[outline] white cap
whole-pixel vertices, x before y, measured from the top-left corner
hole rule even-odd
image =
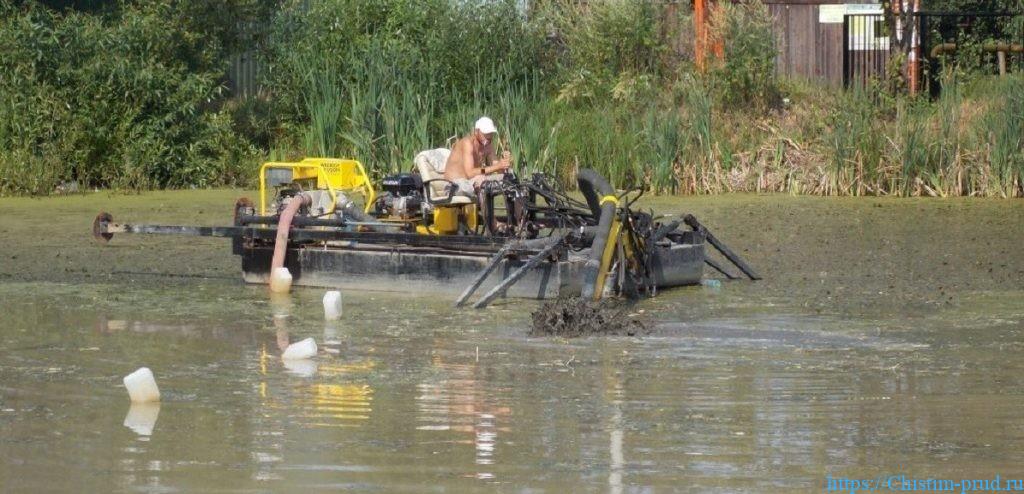
[[[488,134],[497,133],[496,127],[493,121],[488,117],[485,116],[478,119],[475,124],[474,128],[484,134]]]

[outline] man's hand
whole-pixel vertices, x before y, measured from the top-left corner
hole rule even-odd
[[[502,155],[502,159],[497,162],[498,171],[503,171],[508,170],[511,166],[511,153],[508,151],[504,151]]]

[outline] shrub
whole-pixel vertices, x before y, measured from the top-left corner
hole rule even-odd
[[[642,91],[649,89],[652,83],[651,77],[662,73],[661,53],[666,48],[660,36],[664,9],[655,6],[653,2],[640,2],[628,0],[597,0],[583,3],[569,0],[548,3],[538,14],[539,22],[545,24],[551,32],[555,33],[560,55],[557,60],[559,71],[560,100],[569,101],[596,101],[611,97],[621,100],[630,99],[638,89]]]
[[[722,46],[723,58],[712,65],[712,77],[720,86],[716,92],[727,105],[754,105],[763,107],[775,104],[778,97],[775,70],[775,59],[777,55],[776,41],[768,8],[759,0],[753,0],[748,2],[738,3],[724,2],[716,5],[711,14],[711,42]]]
[[[77,181],[84,186],[110,186],[127,188],[201,186],[236,182],[243,175],[230,170],[254,163],[254,150],[234,133],[229,121],[210,105],[219,99],[221,74],[211,68],[216,54],[205,54],[202,40],[174,25],[175,11],[165,3],[124,4],[115,18],[71,12],[61,14],[31,4],[19,9],[5,7],[0,26],[0,44],[8,48],[0,62],[0,116],[0,159],[4,170],[0,193],[48,193],[61,181]]]

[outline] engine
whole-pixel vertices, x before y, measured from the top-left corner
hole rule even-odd
[[[327,212],[331,210],[333,205],[335,210],[339,211],[348,201],[344,194],[339,194],[337,204],[333,204],[334,200],[327,190],[319,189],[303,190],[300,188],[292,188],[283,188],[279,191],[277,196],[271,204],[269,208],[277,214],[281,214],[290,201],[293,200],[294,196],[300,193],[307,195],[311,198],[310,205],[301,207],[298,211],[298,216],[324,217]]]
[[[377,217],[389,217],[399,219],[408,219],[416,217],[420,214],[423,202],[422,187],[422,180],[418,174],[402,173],[385,177],[381,183],[382,192],[377,198],[374,205],[374,212]]]

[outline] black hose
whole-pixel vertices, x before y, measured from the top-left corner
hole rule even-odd
[[[580,191],[584,196],[589,207],[594,217],[599,217],[601,210],[600,200],[601,196],[612,194],[615,192],[603,177],[595,171],[591,169],[583,169],[578,172],[577,181],[578,187]],[[609,191],[597,190],[603,187],[607,187]]]
[[[577,180],[580,190],[585,197],[590,208],[599,219],[594,239],[591,245],[591,255],[584,265],[583,274],[582,298],[591,299],[604,288],[596,286],[600,271],[604,251],[608,241],[611,227],[617,208],[617,199],[615,199],[614,190],[608,182],[599,174],[595,171],[590,169],[583,169],[578,173]]]

